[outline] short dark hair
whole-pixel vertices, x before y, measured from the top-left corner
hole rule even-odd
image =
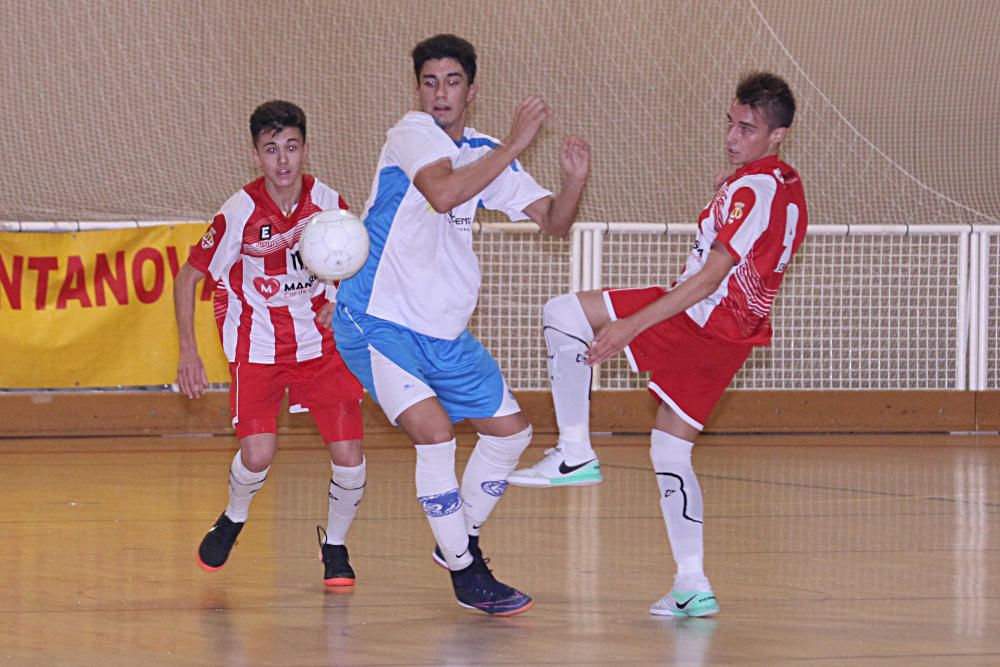
[[[276,134],[287,128],[298,128],[301,132],[303,143],[306,138],[306,117],[304,111],[298,106],[290,102],[279,100],[272,100],[259,105],[251,114],[249,122],[252,139],[255,146],[260,135],[266,131]]]
[[[470,42],[451,34],[440,34],[421,41],[413,48],[412,55],[415,75],[419,83],[421,70],[424,63],[429,60],[451,58],[457,61],[464,70],[470,85],[474,83],[477,69],[475,48]]]
[[[738,102],[761,112],[770,130],[783,127],[790,127],[794,117],[796,106],[794,97],[787,83],[780,77],[769,72],[760,71],[746,74],[739,83],[736,90],[736,98]]]

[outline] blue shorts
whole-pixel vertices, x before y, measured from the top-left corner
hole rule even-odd
[[[379,404],[394,425],[399,415],[414,404],[435,395],[453,422],[468,419],[499,417],[519,412],[520,408],[508,386],[497,363],[479,341],[466,330],[454,340],[439,339],[424,335],[398,324],[357,312],[339,303],[332,318],[337,348],[346,365]]]

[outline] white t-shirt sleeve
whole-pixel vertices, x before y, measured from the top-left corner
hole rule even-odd
[[[525,220],[529,217],[524,213],[524,209],[537,200],[553,194],[539,185],[523,168],[516,159],[512,164],[503,171],[482,193],[480,199],[482,206],[487,209],[502,212],[513,221]]]
[[[388,132],[387,149],[392,159],[402,170],[411,182],[422,168],[443,158],[453,159],[459,152],[458,147],[428,114],[413,112],[408,114]]]

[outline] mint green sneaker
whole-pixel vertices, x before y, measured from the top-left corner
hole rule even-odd
[[[514,471],[507,478],[508,483],[516,486],[533,487],[583,486],[595,485],[603,481],[599,462],[597,458],[577,464],[569,465],[564,456],[562,449],[557,447],[546,450],[544,458],[532,467]]]
[[[705,617],[717,614],[720,609],[713,591],[681,591],[676,588],[649,607],[652,615],[671,616]]]

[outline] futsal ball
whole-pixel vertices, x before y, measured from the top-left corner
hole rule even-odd
[[[351,212],[339,209],[332,209],[319,212],[305,225],[301,235],[299,245],[301,258],[307,269],[320,279],[326,281],[343,280],[357,273],[363,266],[368,256],[370,244],[369,236],[363,222]]]

